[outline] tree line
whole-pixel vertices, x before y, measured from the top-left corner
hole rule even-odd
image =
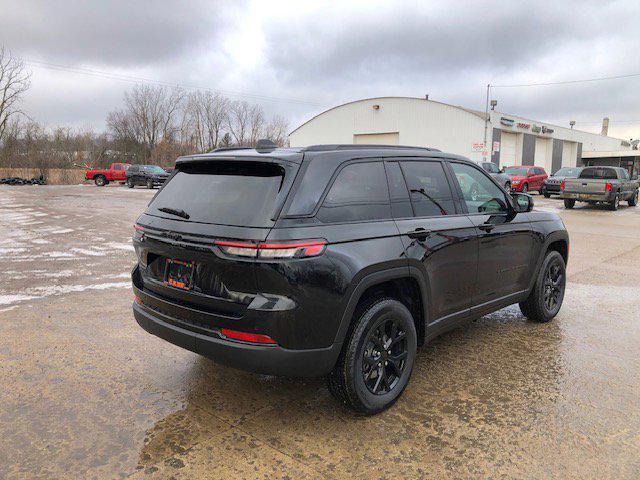
[[[286,119],[277,115],[268,118],[262,106],[239,100],[232,100],[216,92],[205,90],[185,91],[184,89],[142,84],[134,86],[124,94],[122,106],[107,113],[105,132],[97,132],[90,128],[74,129],[63,127],[46,128],[21,109],[21,103],[30,86],[30,75],[22,61],[2,47],[0,51],[0,167],[65,168],[75,166],[104,166],[112,162],[149,163],[168,166],[180,155],[207,152],[219,147],[254,146],[260,138],[268,138],[283,147],[286,143],[289,125]]]

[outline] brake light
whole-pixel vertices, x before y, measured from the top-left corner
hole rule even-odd
[[[608,192],[610,192],[612,188],[612,185],[610,183],[606,183],[605,187],[605,191]]]
[[[134,224],[134,229],[141,232],[145,232],[145,228],[137,224]]]
[[[228,329],[221,329],[220,331],[222,335],[228,339],[257,344],[270,345],[276,345],[276,342],[272,338],[267,335],[242,332]]]
[[[142,303],[141,299],[136,295],[134,295],[134,300],[137,304],[141,305]]]
[[[323,240],[312,240],[314,241],[271,243],[258,243],[223,241],[215,241],[214,243],[225,253],[230,255],[254,258],[273,259],[298,258],[305,258],[317,256],[322,254],[326,248],[327,242]]]
[[[562,190],[566,189],[565,188],[565,181],[564,179],[561,183],[560,188]]]

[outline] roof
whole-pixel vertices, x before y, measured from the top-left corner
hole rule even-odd
[[[423,97],[393,96],[384,96],[380,97],[375,97],[360,99],[337,105],[317,114],[297,127],[288,134],[291,135],[305,125],[322,115],[331,111],[347,105],[368,101],[388,99],[398,99],[415,100],[453,107],[459,109],[477,116],[484,120],[486,117],[484,112],[459,106],[427,99]]]
[[[216,150],[207,153],[190,155],[180,157],[176,160],[176,164],[198,161],[203,161],[219,159],[226,159],[242,157],[253,159],[262,159],[275,158],[292,161],[296,163],[300,163],[302,158],[302,148],[285,148],[263,149],[258,150],[250,147],[238,147],[234,148]]]
[[[625,150],[621,151],[582,151],[582,158],[597,158],[620,157],[640,157],[640,150]]]

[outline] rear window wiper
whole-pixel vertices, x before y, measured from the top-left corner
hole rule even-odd
[[[187,219],[191,218],[190,217],[190,215],[183,210],[179,209],[175,209],[167,207],[161,207],[156,210],[166,213],[178,216]]]

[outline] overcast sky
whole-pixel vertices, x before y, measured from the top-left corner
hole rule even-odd
[[[132,87],[130,82],[45,68],[41,62],[219,90],[231,96],[261,103],[268,112],[287,116],[292,129],[316,113],[346,101],[377,96],[417,96],[484,110],[486,83],[497,85],[557,81],[640,73],[640,1],[585,1],[413,2],[343,1],[128,1],[68,1],[0,0],[0,42],[30,63],[33,83],[23,106],[33,118],[49,126],[58,125],[103,129],[107,112],[122,104],[123,92]],[[496,88],[491,96],[498,100],[498,110],[565,126],[573,118],[582,130],[599,131],[602,116],[612,118],[611,136],[640,138],[640,77],[624,79],[558,86],[519,88]]]

